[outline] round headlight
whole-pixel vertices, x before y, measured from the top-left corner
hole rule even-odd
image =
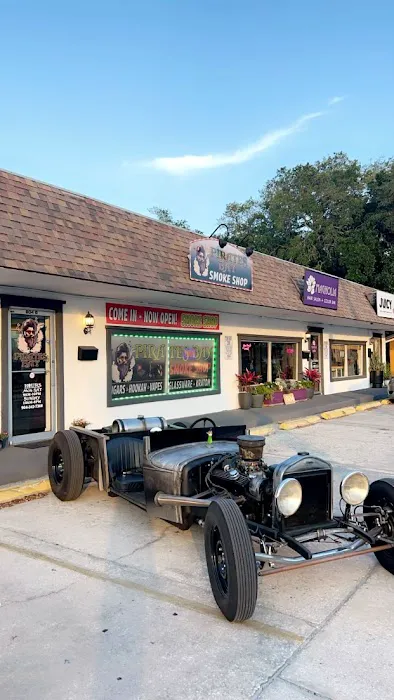
[[[367,477],[362,472],[352,472],[345,477],[342,482],[340,488],[340,492],[343,499],[346,503],[352,506],[357,506],[364,502],[369,492],[369,482]]]
[[[294,514],[300,507],[302,500],[302,488],[300,483],[297,479],[289,478],[281,482],[281,483],[277,489],[275,495],[278,509],[284,517],[288,517]]]

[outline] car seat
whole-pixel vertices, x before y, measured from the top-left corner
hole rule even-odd
[[[131,437],[127,435],[121,435],[118,437],[112,438],[106,443],[108,464],[111,484],[114,490],[123,492],[142,491],[144,487],[142,470],[143,464],[143,441]]]

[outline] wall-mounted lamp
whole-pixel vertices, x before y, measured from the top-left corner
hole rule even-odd
[[[223,249],[227,245],[229,234],[229,230],[227,225],[221,222],[216,228],[210,235],[209,238],[213,237],[217,230],[222,227],[226,228],[227,233],[225,238],[218,238],[220,248]],[[253,254],[254,250],[252,247],[248,246],[245,250],[246,257],[250,257]],[[242,246],[242,244],[248,236],[250,234],[246,234],[242,239],[234,245]]]
[[[311,333],[307,332],[305,335],[304,339],[307,341],[311,339]]]
[[[90,334],[95,324],[95,320],[93,315],[89,312],[85,315],[84,321],[85,325],[84,330],[84,334]]]

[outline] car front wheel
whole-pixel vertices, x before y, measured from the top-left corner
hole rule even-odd
[[[386,513],[387,522],[384,527],[384,535],[394,539],[394,479],[387,478],[375,481],[371,484],[369,493],[364,503],[364,513],[371,513],[371,507],[376,506],[380,506]],[[390,573],[394,574],[394,548],[374,553],[380,564]],[[366,521],[370,530],[377,525],[374,518],[368,517]]]
[[[244,518],[237,504],[231,499],[220,498],[213,501],[209,507],[204,526],[205,552],[209,577],[213,594],[217,604],[224,616],[231,622],[248,620],[253,614],[256,606],[257,594],[257,570],[255,556],[250,534]]]
[[[67,430],[57,432],[50,443],[48,455],[48,473],[49,479],[53,493],[62,501],[74,500],[80,496],[83,487],[84,479],[84,462],[82,449],[78,435],[73,431]]]

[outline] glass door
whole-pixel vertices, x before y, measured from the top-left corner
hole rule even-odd
[[[47,439],[55,432],[55,365],[54,342],[54,316],[52,312],[33,309],[11,309],[9,317],[10,329],[10,341],[9,414],[10,438],[14,444],[34,440],[38,438]]]
[[[317,370],[321,374],[321,333],[312,333],[310,341],[310,369]],[[321,393],[321,380],[318,380],[315,384],[315,393]]]

